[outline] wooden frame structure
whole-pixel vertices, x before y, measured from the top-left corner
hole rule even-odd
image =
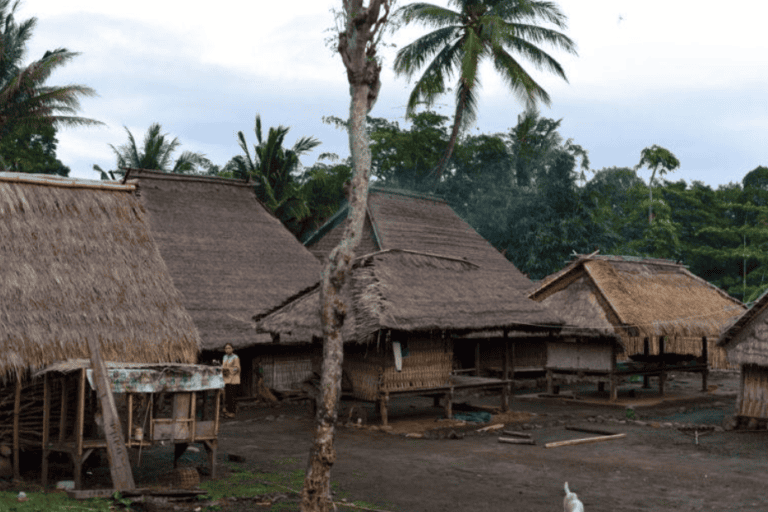
[[[155,394],[137,391],[123,392],[125,409],[121,422],[126,448],[140,450],[158,443],[169,443],[174,445],[174,469],[189,444],[202,443],[207,453],[212,478],[216,476],[215,465],[217,456],[220,405],[223,389],[223,379],[221,385],[194,391],[163,391],[155,399]],[[48,459],[51,452],[67,453],[73,461],[75,489],[82,489],[82,464],[98,449],[107,449],[107,439],[98,434],[98,426],[92,415],[87,415],[86,411],[93,412],[95,390],[88,390],[87,375],[89,369],[85,363],[76,364],[74,370],[66,371],[55,368],[42,370],[44,392],[42,436],[42,485],[47,486],[49,467]],[[169,417],[159,412],[163,395],[171,397],[172,411]],[[138,397],[143,401],[143,418],[138,417],[140,425],[136,426],[134,412]],[[174,367],[173,365],[133,365],[140,367]],[[72,411],[72,388],[76,398]],[[197,409],[198,398],[202,399],[202,407]],[[189,369],[195,365],[177,365]],[[148,433],[144,433],[144,426],[149,426]],[[53,409],[55,398],[58,411]],[[218,380],[222,379],[218,369]],[[205,413],[212,410],[210,417]]]
[[[557,394],[556,383],[561,382],[594,382],[598,384],[598,390],[603,391],[606,383],[609,387],[609,397],[612,402],[618,398],[618,386],[632,376],[643,376],[644,388],[649,388],[649,377],[659,377],[659,394],[664,396],[664,389],[668,373],[677,372],[702,373],[702,391],[706,391],[709,371],[707,337],[702,337],[702,356],[686,362],[676,361],[673,354],[666,354],[664,348],[664,340],[662,336],[659,341],[659,354],[651,356],[649,338],[644,339],[644,350],[643,357],[638,361],[630,361],[623,363],[617,363],[618,354],[617,345],[612,343],[606,349],[610,351],[608,362],[611,368],[600,368],[595,365],[583,367],[573,364],[568,367],[559,366],[549,357],[546,369],[547,387],[547,394]],[[554,342],[550,341],[548,345],[548,351],[552,351]],[[569,345],[579,345],[579,343],[569,343]],[[667,355],[673,356],[668,360]]]

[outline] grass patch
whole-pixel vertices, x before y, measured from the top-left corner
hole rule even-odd
[[[214,501],[227,497],[251,497],[275,493],[290,493],[294,491],[300,492],[303,483],[304,473],[301,469],[286,473],[279,472],[275,473],[257,473],[238,468],[226,478],[201,483],[200,488],[206,491],[209,498]]]
[[[18,491],[0,491],[0,511],[7,512],[109,512],[112,501],[97,498],[81,501],[71,499],[63,492],[52,492],[32,491],[26,492],[29,501],[23,502],[17,502]]]

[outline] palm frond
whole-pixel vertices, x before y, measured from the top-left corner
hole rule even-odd
[[[511,55],[501,48],[496,48],[492,50],[494,67],[500,73],[502,77],[514,94],[530,108],[539,101],[549,105],[551,101],[548,94],[525,70]]]
[[[446,47],[454,46],[459,40],[461,27],[457,26],[449,26],[432,32],[421,37],[412,43],[399,50],[394,61],[394,69],[397,74],[404,75],[410,80],[415,72],[422,67],[427,61]]]
[[[515,24],[511,26],[514,33],[514,37],[505,39],[511,43],[513,40],[529,42],[527,44],[540,44],[544,43],[556,48],[566,51],[574,55],[578,55],[575,42],[566,35],[558,31],[534,25],[526,24]]]
[[[449,46],[445,46],[435,57],[426,68],[420,78],[415,84],[408,101],[406,112],[408,116],[413,115],[417,106],[423,102],[428,108],[433,104],[437,97],[445,92],[445,79],[451,77],[455,68],[460,66],[463,54],[460,42]]]
[[[535,65],[537,69],[549,71],[561,77],[564,81],[569,82],[564,70],[558,61],[556,60],[545,51],[531,43],[520,38],[516,38],[504,45],[524,57]]]
[[[304,136],[297,141],[292,148],[292,150],[298,157],[310,151],[321,144],[319,140],[313,137],[309,136],[310,137]]]
[[[448,25],[454,25],[461,24],[462,20],[462,14],[453,10],[432,4],[426,3],[414,3],[402,7],[395,12],[395,17],[402,20],[405,25],[416,22],[421,23],[427,26],[440,27],[444,27]]]

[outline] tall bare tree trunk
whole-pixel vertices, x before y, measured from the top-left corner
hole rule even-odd
[[[349,192],[349,214],[341,242],[330,254],[329,261],[322,274],[321,293],[321,315],[324,339],[322,376],[317,411],[314,443],[311,449],[302,494],[301,511],[306,512],[334,510],[330,488],[330,472],[336,457],[334,438],[340,398],[343,355],[342,330],[349,306],[345,289],[350,277],[355,250],[361,240],[367,203],[371,156],[366,127],[366,117],[376,100],[380,86],[379,78],[381,67],[376,58],[376,46],[382,26],[386,23],[392,0],[370,0],[368,7],[363,6],[363,0],[342,0],[345,17],[345,30],[340,33],[338,49],[347,70],[351,98],[348,130],[353,168],[353,175]]]

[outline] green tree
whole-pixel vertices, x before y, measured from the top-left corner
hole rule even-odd
[[[301,187],[297,180],[297,175],[300,170],[299,157],[307,153],[319,145],[320,141],[312,137],[301,137],[289,150],[283,147],[289,128],[282,126],[269,128],[266,139],[263,138],[260,115],[255,116],[255,133],[258,144],[254,146],[252,157],[243,131],[239,131],[237,135],[239,145],[244,154],[234,157],[227,166],[237,177],[253,179],[257,196],[279,219],[295,233],[299,230],[299,223],[311,214],[301,192]]]
[[[58,141],[55,136],[57,132],[53,126],[43,126],[36,129],[26,126],[18,126],[0,140],[0,168],[7,171],[46,174],[55,174],[67,177],[71,170],[56,157],[56,150]]]
[[[531,62],[538,68],[550,71],[567,81],[566,75],[560,64],[538,45],[545,43],[576,55],[575,42],[557,30],[540,26],[541,22],[551,24],[560,29],[566,29],[566,17],[554,3],[546,1],[524,0],[450,0],[458,8],[454,10],[426,3],[416,3],[404,6],[397,12],[405,24],[416,22],[438,28],[399,50],[395,60],[395,72],[410,78],[421,68],[426,67],[415,85],[407,103],[407,114],[412,115],[421,103],[431,106],[438,97],[447,91],[445,79],[457,72],[456,103],[453,126],[447,148],[436,168],[436,176],[441,176],[454,149],[460,129],[470,126],[476,117],[477,110],[478,68],[482,60],[489,59],[504,79],[511,91],[530,107],[540,102],[550,104],[550,96],[523,67],[513,53]]]
[[[103,123],[76,115],[80,107],[80,98],[95,95],[95,90],[83,85],[52,86],[45,84],[54,71],[69,62],[79,54],[62,48],[51,51],[46,51],[43,57],[25,66],[21,63],[26,51],[26,45],[36,24],[36,18],[31,18],[20,23],[15,22],[15,14],[20,2],[17,0],[11,4],[11,0],[0,0],[0,140],[21,126],[34,130],[39,130],[48,126],[64,126],[97,125]]]
[[[679,168],[680,164],[679,160],[668,149],[654,145],[648,148],[644,148],[641,152],[641,159],[634,169],[638,170],[645,166],[652,170],[648,185],[649,191],[648,220],[649,224],[653,222],[653,196],[652,192],[654,179],[657,172],[658,171],[660,177]]]
[[[110,144],[110,147],[116,156],[116,171],[110,171],[111,175],[123,175],[126,168],[154,170],[165,172],[182,173],[193,173],[207,168],[213,164],[201,153],[185,151],[174,160],[173,154],[181,144],[177,138],[170,139],[170,135],[161,133],[162,129],[160,123],[153,123],[146,132],[143,142],[140,148],[129,128],[124,127],[128,135],[128,142],[118,147]],[[93,165],[94,170],[101,173],[102,179],[107,179],[107,173],[97,165]]]
[[[297,180],[301,186],[301,194],[309,211],[309,215],[300,222],[299,229],[293,233],[301,240],[306,235],[310,234],[323,225],[325,221],[339,210],[346,199],[346,191],[352,176],[351,166],[347,163],[341,163],[330,165],[318,162],[300,175]]]

